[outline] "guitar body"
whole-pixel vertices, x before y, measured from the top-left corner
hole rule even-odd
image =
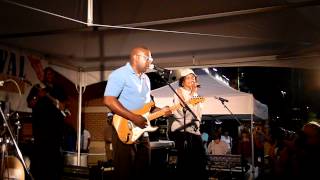
[[[148,125],[147,127],[142,129],[137,126],[134,125],[131,121],[124,118],[118,115],[114,115],[112,123],[114,127],[117,132],[119,138],[123,143],[128,144],[132,144],[145,132],[151,132],[157,130],[157,127],[153,127],[150,125],[150,121],[148,119]],[[155,103],[151,102],[149,103],[148,103],[142,108],[138,110],[133,111],[133,113],[140,115],[148,115],[148,114],[150,110],[154,105],[154,104]]]

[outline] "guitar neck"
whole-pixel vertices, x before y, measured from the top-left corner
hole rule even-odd
[[[47,93],[46,95],[49,99],[55,103],[57,99],[53,97],[49,94]]]
[[[150,114],[148,116],[148,120],[150,121],[158,118],[164,115],[165,115],[166,110],[164,109],[162,109],[158,111]],[[174,105],[169,108],[172,112],[176,110],[182,106],[179,104],[175,104],[177,105]]]
[[[54,105],[57,106],[58,109],[62,111],[65,110],[62,106],[62,103],[60,101],[49,94],[47,92],[46,97],[47,97],[51,100]]]

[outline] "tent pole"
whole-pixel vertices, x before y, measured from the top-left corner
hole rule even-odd
[[[251,114],[251,127],[249,128],[251,128],[250,132],[251,130],[251,147],[252,151],[251,149],[252,153],[251,156],[252,170],[251,174],[253,179],[254,179],[255,172],[254,157],[255,157],[254,152],[254,143],[253,128],[254,128],[253,123],[253,114]]]
[[[79,79],[78,100],[78,127],[77,144],[77,166],[80,166],[80,152],[81,146],[80,148],[81,142],[81,121],[82,119],[81,117],[82,113],[81,115],[82,106],[81,108],[82,102],[82,80],[81,75],[82,77],[82,73],[79,69]]]
[[[87,9],[87,26],[91,26],[93,23],[93,0],[88,0]]]

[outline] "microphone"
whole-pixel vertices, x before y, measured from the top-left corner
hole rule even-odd
[[[150,64],[149,67],[149,69],[153,69],[154,70],[161,75],[161,76],[166,75],[168,76],[172,74],[172,71],[161,67],[157,66],[153,64]]]
[[[161,67],[157,66],[153,64],[150,64],[149,67],[149,69],[152,69],[159,72],[171,72],[171,71]]]
[[[224,98],[215,96],[215,98],[219,100],[223,103],[224,102],[228,102],[230,101]]]
[[[195,82],[192,82],[194,87],[200,88],[201,86],[201,85]]]
[[[200,88],[202,86],[196,82],[192,82],[192,86],[195,87]]]
[[[150,68],[148,69],[155,70],[158,75],[160,75],[161,78],[169,82],[172,82],[176,80],[176,77],[174,75],[172,70],[170,70],[157,66],[153,64],[150,64],[149,67]]]

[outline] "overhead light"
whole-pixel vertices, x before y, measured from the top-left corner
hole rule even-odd
[[[202,70],[206,72],[208,74],[210,74],[209,69],[207,68],[202,68]]]

